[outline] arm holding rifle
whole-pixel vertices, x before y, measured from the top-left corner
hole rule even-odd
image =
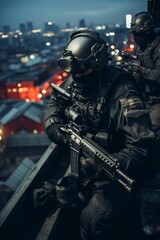
[[[68,92],[64,90],[67,81],[63,83],[61,87],[59,87],[55,84],[53,82],[54,89],[48,104],[47,108],[45,109],[44,116],[44,123],[47,135],[50,140],[57,144],[64,143],[66,143],[66,140],[64,134],[60,131],[60,127],[64,125],[67,121],[65,113],[65,109],[71,104],[71,97],[69,93],[66,93]],[[59,90],[57,93],[57,89],[61,89],[60,93]]]
[[[61,128],[61,131],[65,132],[67,136],[71,150],[71,175],[77,178],[78,179],[80,174],[79,163],[79,157],[80,153],[81,153],[87,157],[92,158],[96,161],[97,164],[101,166],[105,173],[108,178],[113,181],[117,181],[120,184],[129,192],[130,192],[134,189],[135,181],[127,176],[127,175],[120,170],[118,160],[97,144],[92,140],[86,136],[84,134],[83,125],[81,131],[81,126],[79,126],[73,122],[72,121],[64,127]]]

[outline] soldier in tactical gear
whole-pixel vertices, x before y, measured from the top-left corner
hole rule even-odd
[[[70,121],[70,117],[74,120],[79,122],[83,121],[87,129],[88,135],[97,143],[102,146],[113,156],[117,158],[121,168],[129,176],[135,179],[137,183],[137,187],[133,193],[129,193],[116,183],[109,180],[93,159],[89,159],[85,156],[81,156],[82,182],[86,179],[92,179],[93,184],[89,198],[81,210],[80,227],[81,239],[86,240],[97,240],[101,239],[114,240],[121,239],[126,240],[137,239],[135,235],[139,225],[138,214],[137,197],[142,180],[146,178],[151,178],[155,171],[157,162],[156,159],[155,137],[151,125],[150,118],[137,84],[132,75],[118,67],[111,66],[107,65],[109,56],[106,43],[98,33],[89,29],[75,31],[70,38],[66,48],[58,62],[60,67],[72,75],[62,84],[62,88],[71,94],[71,99],[66,101],[59,95],[55,96],[54,91],[45,113],[45,122],[46,132],[50,140],[56,143],[67,142],[66,137],[61,130],[62,126]],[[80,113],[81,119],[75,113],[76,112]],[[63,199],[58,200],[63,204]],[[141,240],[143,236],[138,235]]]
[[[139,50],[137,56],[140,64],[131,67],[133,72],[136,72],[137,79],[139,83],[144,94],[148,109],[149,108],[153,129],[156,135],[156,143],[160,148],[160,35],[156,31],[156,24],[155,20],[151,14],[147,12],[140,12],[135,15],[132,20],[131,25],[131,30],[133,34],[135,41],[139,47]],[[160,175],[160,168],[153,180],[146,182],[146,188],[142,190],[141,197],[143,200],[141,209],[142,213],[143,223],[142,221],[144,231],[149,235],[154,233],[155,234],[159,233],[158,227],[160,223],[160,195],[158,189],[160,189],[160,185],[159,181]],[[159,152],[159,162],[160,160],[160,150]]]
[[[147,12],[140,12],[133,17],[131,24],[131,30],[135,41],[139,47],[138,57],[139,61],[139,65],[132,66],[132,70],[138,73],[139,78],[139,82],[143,91],[145,95],[146,100],[149,105],[151,113],[151,118],[153,125],[155,131],[160,139],[160,38],[159,34],[155,32],[156,24],[152,16]]]

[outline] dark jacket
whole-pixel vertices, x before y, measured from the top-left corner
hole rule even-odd
[[[60,98],[56,99],[54,93],[52,96],[44,115],[45,119],[46,132],[49,136],[53,125],[58,126],[67,122],[68,121],[65,115],[65,110],[68,106],[77,105],[81,108],[81,112],[83,116],[83,119],[88,128],[88,132],[89,132],[96,136],[99,131],[103,131],[107,133],[107,145],[104,147],[119,160],[122,169],[130,176],[136,178],[142,178],[154,168],[156,160],[153,155],[156,154],[155,145],[155,138],[152,131],[150,119],[148,111],[145,107],[142,96],[136,83],[131,75],[120,69],[115,67],[108,67],[102,71],[100,87],[99,86],[98,79],[94,86],[90,87],[88,94],[84,93],[78,94],[74,88],[74,84],[73,81],[67,89],[72,95],[72,101],[66,101]],[[67,81],[63,85],[65,89]],[[101,96],[105,94],[105,97]]]
[[[146,84],[145,88],[145,92],[149,95],[154,96],[160,96],[160,35],[153,40],[153,41],[144,51],[140,51],[138,55],[139,60],[143,70],[142,77],[145,78],[144,85]],[[148,84],[148,88],[147,86]]]
[[[149,45],[150,46],[143,51],[140,51],[139,56],[140,61],[143,67],[144,65],[145,69],[145,76],[146,78],[154,81],[160,84],[160,36],[159,36],[154,39],[154,41]]]
[[[139,52],[138,58],[139,58],[141,66],[142,66],[142,73],[139,79],[139,82],[143,92],[145,93],[145,99],[147,103],[150,110],[150,115],[152,123],[153,128],[157,136],[157,143],[160,144],[160,140],[159,142],[160,136],[160,36],[157,36],[148,46],[145,50]]]

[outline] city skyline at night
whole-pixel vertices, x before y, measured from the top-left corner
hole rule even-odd
[[[76,2],[73,0],[69,0],[67,4],[65,0],[56,1],[48,0],[45,1],[39,0],[30,1],[32,0],[25,1],[15,0],[14,1],[8,0],[2,0],[1,4],[0,17],[0,28],[5,25],[9,25],[13,29],[17,28],[21,22],[25,22],[29,21],[33,22],[35,27],[43,27],[44,23],[48,21],[51,21],[57,25],[64,27],[68,21],[75,26],[81,18],[85,19],[87,25],[91,23],[102,24],[110,24],[119,23],[123,24],[125,21],[125,15],[129,13],[133,15],[138,12],[147,10],[147,0],[140,0],[142,1],[134,0],[130,1],[126,0],[114,0],[116,1],[108,0],[102,0],[98,1],[94,0],[90,1],[81,0],[80,2]]]

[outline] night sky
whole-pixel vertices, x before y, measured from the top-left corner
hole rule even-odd
[[[43,27],[45,22],[50,21],[62,27],[66,26],[66,22],[70,22],[74,24],[78,24],[78,21],[83,18],[86,20],[87,25],[91,23],[102,24],[112,24],[117,22],[124,23],[125,18],[125,14],[129,13],[133,15],[139,12],[147,10],[147,0],[1,0],[0,7],[0,28],[4,25],[9,25],[13,28],[17,28],[21,22],[33,21],[35,27]]]

